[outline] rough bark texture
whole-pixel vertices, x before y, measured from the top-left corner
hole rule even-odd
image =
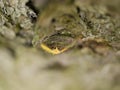
[[[0,0],[0,90],[120,90],[120,8],[120,0]],[[52,30],[50,30],[52,25],[48,18],[54,17],[54,13],[55,15],[62,14],[60,13],[55,14],[58,10],[56,9],[52,11],[44,11],[49,9],[49,5],[53,5],[53,9],[56,4],[56,7],[65,8],[62,13],[66,9],[68,13],[67,5],[72,3],[76,6],[77,11],[81,16],[82,24],[85,31],[81,31],[82,35],[85,37],[83,41],[76,45],[66,51],[62,53],[57,55],[53,55],[43,50],[39,47],[41,36],[41,30],[44,30],[42,36],[44,33],[49,36]],[[68,25],[67,29],[71,29],[71,25],[67,24]],[[98,39],[93,37],[101,37]],[[62,3],[61,6],[57,3]],[[64,25],[63,22],[59,24]],[[92,25],[90,22],[87,21],[92,21]],[[75,25],[76,28],[79,25]],[[46,14],[50,16],[45,16]],[[74,27],[74,22],[72,24]],[[94,17],[91,16],[94,15]],[[92,41],[91,39],[92,35]],[[85,40],[89,39],[91,40]]]

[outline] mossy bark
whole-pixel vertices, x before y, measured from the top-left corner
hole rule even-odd
[[[120,1],[118,0],[112,1],[114,0],[102,0],[98,2],[97,0],[74,0],[74,3],[76,6],[81,8],[82,15],[86,14],[87,20],[91,20],[95,24],[88,23],[88,21],[85,21],[85,24],[88,26],[86,30],[94,30],[92,31],[88,31],[88,35],[84,32],[86,36],[89,36],[91,32],[95,32],[98,28],[104,31],[104,29],[110,26],[112,33],[106,32],[100,35],[109,41],[109,43],[104,45],[109,45],[113,46],[109,48],[102,44],[98,44],[99,40],[97,39],[95,43],[91,42],[94,40],[83,42],[82,47],[80,45],[73,47],[67,51],[57,55],[50,54],[43,50],[39,48],[34,47],[32,43],[33,42],[37,43],[37,40],[39,40],[39,36],[40,35],[36,35],[35,25],[37,20],[48,5],[50,2],[46,0],[39,7],[39,10],[38,9],[37,5],[35,5],[35,1],[37,2],[37,0],[4,0],[0,0],[0,90],[119,90],[120,88],[120,41],[120,24],[119,20],[120,16],[119,5]],[[94,13],[99,16],[99,12],[101,12],[102,18],[106,17],[105,21],[102,19],[99,20],[91,17],[90,15]],[[70,3],[69,0],[64,1],[60,0],[55,0],[55,2]],[[34,36],[36,39],[32,42]],[[82,19],[84,20],[85,18],[83,15]],[[45,17],[44,21],[45,20],[49,17]],[[54,1],[52,0],[52,4],[54,4]],[[42,3],[42,0],[38,1]],[[48,25],[46,28],[49,29]],[[38,34],[41,32],[36,32]],[[86,11],[91,12],[87,13]],[[79,13],[79,8],[78,11]]]

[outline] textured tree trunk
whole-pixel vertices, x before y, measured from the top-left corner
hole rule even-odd
[[[0,0],[0,90],[120,90],[120,33],[120,21],[119,23],[120,17],[120,0]],[[81,9],[76,8],[79,13],[82,8],[83,12],[85,10],[90,12],[94,12],[93,6],[95,6],[99,12],[103,13],[103,19],[105,14],[110,18],[105,24],[110,22],[110,31],[115,33],[109,35],[108,32],[103,33],[101,36],[108,40],[109,45],[105,46],[102,44],[98,45],[99,40],[94,42],[98,44],[94,44],[92,40],[83,42],[82,45],[75,46],[60,54],[56,55],[51,54],[35,46],[35,48],[32,42],[36,42],[36,39],[33,40],[36,34],[36,24],[38,24],[40,15],[45,12],[46,8],[51,3],[54,5],[55,2],[70,3],[74,1],[75,6],[80,6]],[[92,20],[90,14],[86,14],[87,20]],[[98,24],[93,24],[92,27],[96,30]],[[44,17],[44,21],[47,22],[48,16]],[[91,28],[89,23],[85,21],[89,28]],[[103,25],[101,30],[101,31],[105,29]],[[99,24],[99,26],[103,24],[102,21],[100,18],[102,24]],[[95,23],[99,23],[99,19],[98,22],[96,20]],[[97,14],[96,12],[95,10],[95,14]],[[113,23],[111,26],[111,22]],[[49,28],[50,27],[44,27]],[[86,29],[89,30],[91,29]],[[110,49],[109,47],[110,44]]]

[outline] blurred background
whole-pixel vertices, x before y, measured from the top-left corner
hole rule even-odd
[[[32,2],[35,7],[38,8],[45,6],[47,3],[52,2],[57,2],[55,1],[60,2],[67,2],[71,1],[74,2],[78,2],[86,4],[99,4],[104,5],[111,11],[116,12],[114,11],[119,12],[120,12],[119,7],[120,9],[120,0],[30,0],[30,2]]]
[[[88,6],[91,5],[101,6],[106,7],[106,9],[111,15],[112,21],[114,21],[113,18],[119,18],[120,16],[120,0],[0,0],[0,90],[120,90],[120,50],[110,50],[108,54],[102,55],[94,52],[90,49],[85,47],[86,48],[78,49],[73,49],[61,54],[57,55],[53,55],[46,52],[42,50],[40,50],[36,48],[31,45],[31,39],[34,32],[34,26],[39,16],[50,3],[54,4],[56,2],[61,4],[63,3],[65,4],[70,3],[78,5],[81,4]],[[119,21],[114,24],[118,27],[118,34],[120,34],[120,26],[119,19],[116,19]],[[119,48],[120,43],[116,44]]]

